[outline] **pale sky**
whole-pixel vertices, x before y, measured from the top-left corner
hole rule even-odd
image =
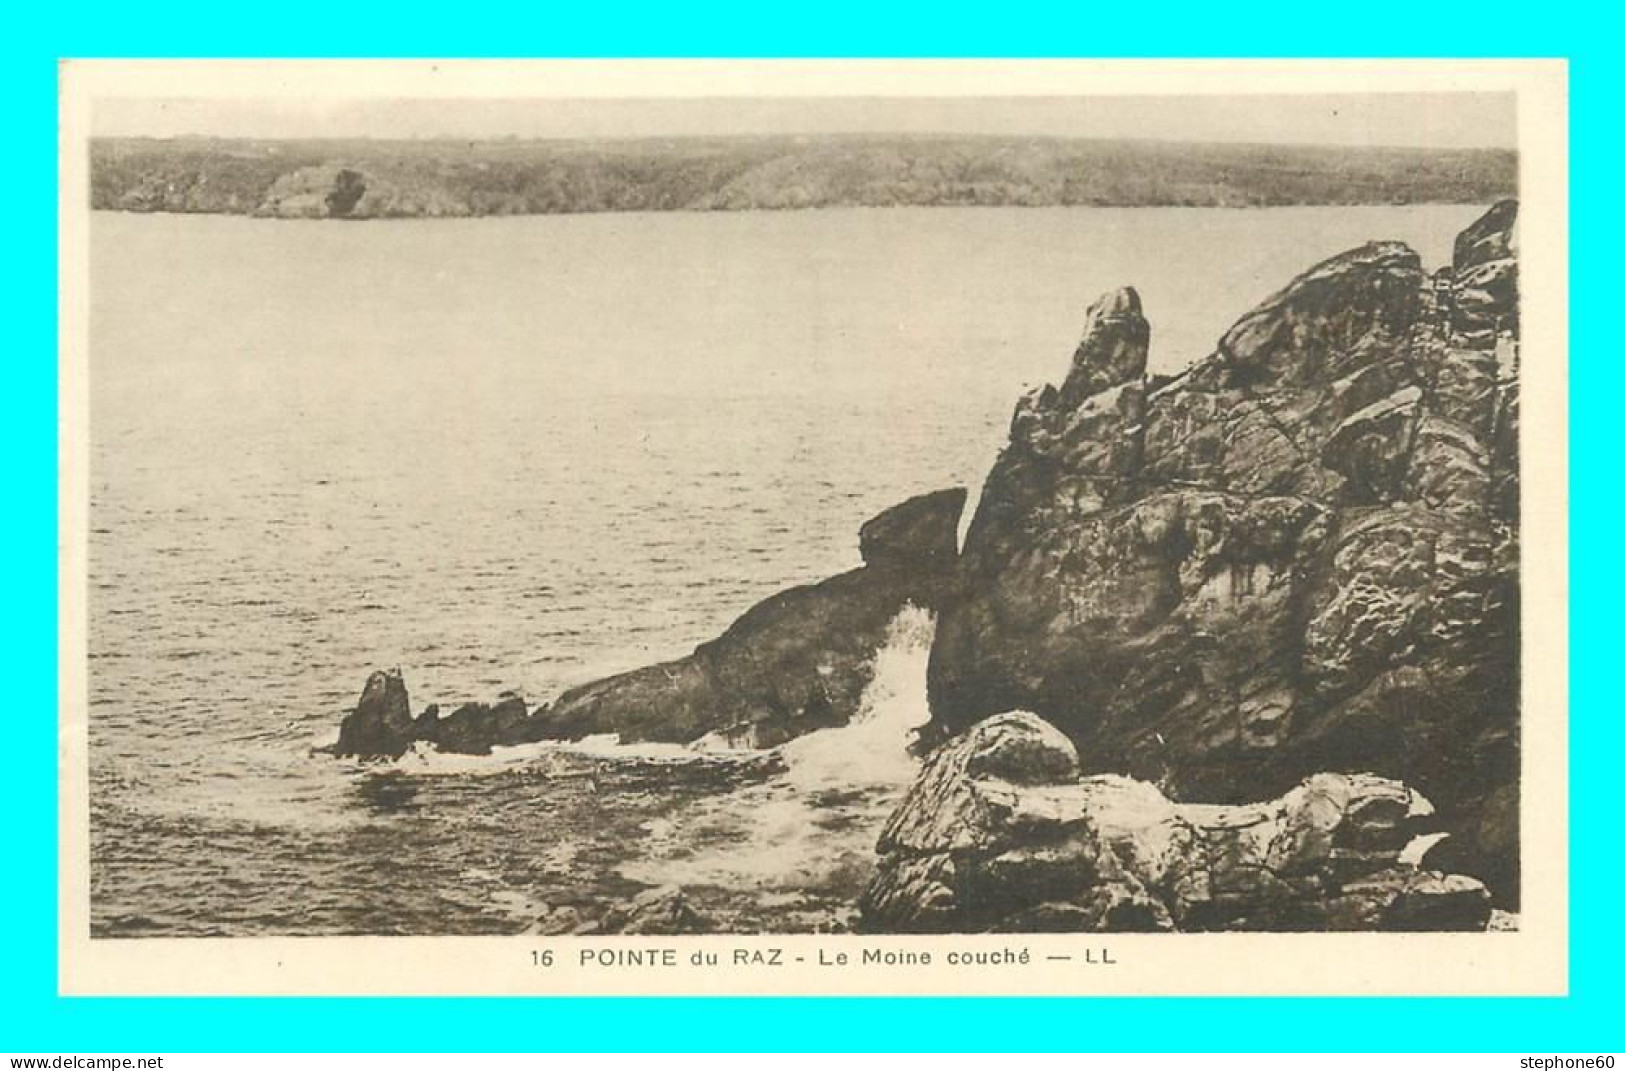
[[[785,98],[536,99],[526,100],[96,99],[92,110],[95,135],[172,137],[189,134],[254,137],[496,138],[625,137],[763,134],[887,133],[966,133],[1206,141],[1459,148],[1517,146],[1515,99],[1512,94],[1463,92],[1275,96],[892,98],[863,97]]]

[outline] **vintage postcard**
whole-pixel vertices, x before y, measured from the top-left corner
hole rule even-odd
[[[1567,73],[1558,61],[444,61],[68,61],[61,67],[61,991],[68,994],[1560,994],[1567,991]]]

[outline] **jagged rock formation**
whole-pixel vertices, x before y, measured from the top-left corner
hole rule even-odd
[[[1415,253],[1400,243],[1376,242],[1321,263],[1240,319],[1208,357],[1168,382],[1145,376],[1150,329],[1133,289],[1107,294],[1092,307],[1068,377],[1021,400],[1006,447],[989,475],[960,559],[959,595],[941,611],[928,680],[935,735],[940,739],[1004,710],[1034,710],[1077,743],[1091,771],[1114,771],[1157,783],[1175,799],[1234,803],[1280,792],[1316,771],[1370,772],[1414,785],[1440,805],[1441,858],[1487,881],[1508,907],[1517,898],[1518,564],[1516,203],[1499,203],[1457,240],[1453,264],[1428,277]]]
[[[517,696],[505,695],[496,704],[472,703],[463,705],[447,717],[441,718],[438,705],[429,705],[420,715],[412,716],[409,693],[400,669],[373,671],[355,708],[341,723],[338,740],[330,749],[334,755],[370,758],[399,758],[416,742],[432,743],[442,751],[469,754],[488,754],[494,743],[516,743],[528,738],[530,722],[525,702]]]
[[[1242,930],[1483,930],[1490,919],[1490,896],[1476,879],[1422,870],[1404,851],[1432,813],[1428,801],[1398,782],[1366,774],[1316,774],[1273,801],[1237,806],[1174,804],[1153,785],[1116,775],[1080,777],[1078,754],[1064,734],[1031,713],[1015,712],[984,720],[937,750],[881,834],[881,862],[860,906],[870,929],[904,932]]]
[[[552,704],[529,712],[523,700],[509,695],[494,705],[468,704],[442,719],[434,706],[414,720],[400,672],[373,674],[356,709],[343,721],[336,754],[396,758],[419,740],[446,751],[484,755],[494,746],[613,733],[625,741],[688,743],[707,737],[739,746],[768,748],[812,730],[844,724],[855,714],[890,624],[905,604],[936,607],[953,575],[958,526],[967,493],[960,487],[914,497],[872,518],[859,532],[865,566],[814,585],[786,589],[751,608],[721,635],[684,658],[607,678],[566,692]]]
[[[399,669],[388,671],[376,671],[369,676],[354,712],[341,723],[339,738],[333,749],[337,755],[387,755],[393,757],[403,754],[416,734],[408,692]]]

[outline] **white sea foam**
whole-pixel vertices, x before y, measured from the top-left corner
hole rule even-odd
[[[693,762],[713,758],[742,758],[759,754],[751,750],[710,747],[702,749],[682,744],[645,742],[622,743],[618,734],[601,734],[585,737],[575,742],[558,742],[551,745],[557,750],[586,757],[614,761],[658,762],[663,761]]]
[[[418,776],[459,776],[496,774],[533,765],[544,760],[557,749],[543,744],[528,744],[493,748],[489,755],[471,755],[443,752],[430,743],[421,741],[412,744],[408,751],[392,764],[394,770],[404,774]]]
[[[934,617],[927,611],[908,604],[892,622],[884,646],[877,652],[872,679],[861,700],[859,709],[848,725],[813,732],[784,744],[779,750],[786,763],[790,782],[803,791],[821,788],[908,784],[918,764],[907,750],[915,731],[930,717],[925,700],[925,673],[934,630]]]
[[[399,772],[413,776],[489,775],[526,767],[594,761],[611,765],[618,764],[688,766],[711,763],[729,763],[760,756],[760,751],[714,749],[699,750],[680,744],[642,742],[622,744],[617,734],[599,734],[572,741],[552,740],[493,748],[487,756],[442,752],[432,742],[416,741],[391,767]]]
[[[911,779],[917,763],[906,751],[914,731],[928,718],[924,692],[924,676],[935,623],[930,612],[908,604],[891,623],[885,643],[875,656],[873,677],[861,698],[858,710],[850,724],[813,732],[782,745],[778,750],[787,767],[786,780],[803,792],[822,789],[904,785]],[[687,765],[761,758],[762,751],[723,746],[714,735],[691,745],[650,742],[623,743],[617,733],[589,735],[575,741],[547,741],[495,748],[486,756],[442,752],[431,743],[418,741],[393,764],[399,772],[415,775],[474,775],[496,773],[561,757],[625,763]]]
[[[335,746],[340,738],[339,727],[335,724],[310,737],[308,743],[309,750],[313,752],[325,751]]]
[[[1401,852],[1398,858],[1399,864],[1414,867],[1420,867],[1426,854],[1437,844],[1448,837],[1448,833],[1439,832],[1417,836],[1411,839]]]
[[[808,734],[778,748],[787,768],[781,776],[698,802],[669,819],[637,858],[622,866],[623,876],[650,884],[715,885],[735,889],[850,892],[872,865],[874,840],[881,825],[913,778],[918,762],[907,751],[913,730],[927,721],[926,670],[935,625],[932,613],[907,605],[892,623],[886,643],[876,654],[874,675],[850,724]],[[690,851],[694,844],[708,845],[702,851]]]

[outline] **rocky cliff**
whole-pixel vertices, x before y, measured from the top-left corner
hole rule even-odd
[[[1433,800],[1451,837],[1434,850],[1454,868],[1485,879],[1501,903],[1516,904],[1518,864],[1518,432],[1516,203],[1500,202],[1458,238],[1452,265],[1427,275],[1414,251],[1398,243],[1376,242],[1318,264],[1234,324],[1208,357],[1171,381],[1146,377],[1151,328],[1132,288],[1108,294],[1092,305],[1067,377],[1020,400],[1006,446],[988,477],[959,562],[957,595],[942,608],[928,677],[934,736],[940,740],[1004,711],[1030,710],[1055,725],[1078,747],[1086,771],[1119,773],[1155,784],[1173,800],[1237,804],[1287,791],[1324,770],[1399,779]]]
[[[1171,803],[1154,785],[1116,775],[1081,777],[1078,754],[1066,736],[1029,712],[1015,712],[988,718],[936,751],[880,836],[881,863],[860,904],[867,926],[891,932],[1309,930],[1482,930],[1492,914],[1487,889],[1476,879],[1426,870],[1416,863],[1433,808],[1425,798],[1395,781],[1369,775],[1324,773],[1306,779],[1274,801],[1238,806]]]
[[[521,698],[509,695],[494,704],[470,703],[442,718],[435,706],[414,717],[400,671],[373,673],[355,710],[343,721],[334,753],[366,757],[397,757],[419,740],[445,751],[483,755],[494,746],[613,733],[625,741],[690,743],[705,737],[734,746],[768,748],[815,729],[845,724],[857,709],[890,624],[906,603],[935,608],[950,583],[956,560],[958,525],[967,495],[961,487],[914,497],[872,518],[858,533],[864,566],[816,584],[788,589],[751,608],[718,637],[681,659],[639,669],[569,690],[549,706],[529,710]]]

